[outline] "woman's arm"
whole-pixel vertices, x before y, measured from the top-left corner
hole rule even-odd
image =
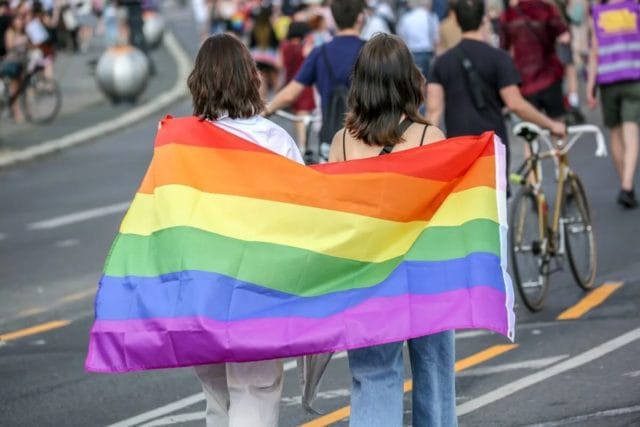
[[[586,89],[586,97],[588,105],[591,109],[595,109],[597,105],[595,90],[596,88],[596,78],[598,62],[597,54],[598,50],[598,43],[593,26],[592,21],[589,19],[589,27],[591,35],[591,45],[589,53],[588,68],[588,75]]]

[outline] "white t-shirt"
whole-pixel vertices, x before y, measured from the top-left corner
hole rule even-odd
[[[299,163],[304,164],[303,159],[295,142],[286,130],[275,123],[261,116],[256,116],[246,119],[233,119],[226,117],[213,121],[214,124],[244,139],[252,142]]]
[[[411,52],[434,52],[437,45],[439,37],[439,22],[437,16],[432,12],[422,7],[418,7],[411,10],[403,15],[400,19],[397,26],[397,33],[405,42]]]

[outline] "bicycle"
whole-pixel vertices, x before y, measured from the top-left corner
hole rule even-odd
[[[552,142],[548,132],[531,123],[521,122],[514,126],[513,131],[515,135],[525,140],[530,150],[530,155],[522,164],[516,172],[510,175],[510,182],[521,185],[512,203],[509,221],[509,243],[514,281],[523,302],[528,309],[535,312],[541,310],[548,290],[549,275],[563,269],[565,253],[568,258],[572,274],[579,287],[585,290],[591,289],[595,281],[597,254],[591,214],[586,194],[580,178],[569,166],[568,153],[577,141],[585,134],[595,134],[597,145],[596,156],[603,157],[608,154],[602,133],[595,125],[580,125],[568,127],[568,141]],[[543,189],[542,162],[546,159],[553,159],[556,184],[555,201],[551,223],[549,219],[549,206]],[[540,152],[541,142],[547,147],[548,151]],[[552,270],[552,259],[556,268]]]
[[[19,85],[17,90],[12,94],[10,90],[10,84],[13,77],[5,74],[0,76],[0,118],[2,115],[4,108],[10,108],[20,97],[20,106],[28,122],[39,124],[48,123],[54,119],[60,110],[62,101],[62,95],[58,85],[55,79],[46,77],[44,73],[44,66],[43,61],[39,60],[31,65],[25,62],[24,64],[27,71],[19,77]]]
[[[305,164],[314,164],[328,161],[328,153],[322,153],[320,147],[316,147],[316,151],[311,150],[310,145],[313,127],[321,122],[321,118],[319,114],[315,113],[303,115],[296,115],[283,110],[277,110],[274,114],[293,123],[302,123],[305,128],[306,148],[305,153],[303,153]],[[315,144],[318,145],[319,141]]]

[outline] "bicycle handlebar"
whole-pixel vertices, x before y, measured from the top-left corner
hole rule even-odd
[[[608,153],[604,137],[599,127],[591,124],[584,124],[582,125],[576,125],[567,127],[567,134],[569,138],[566,143],[560,142],[557,147],[562,154],[566,154],[573,146],[579,138],[588,133],[595,134],[596,140],[596,146],[595,157],[606,157]],[[549,131],[529,122],[520,122],[513,127],[513,133],[517,136],[521,137],[531,142],[540,137],[547,146],[552,150],[556,149],[551,141]]]
[[[277,110],[274,114],[287,120],[294,122],[300,122],[307,126],[311,123],[319,120],[319,116],[311,114],[301,115],[295,115],[283,110]]]

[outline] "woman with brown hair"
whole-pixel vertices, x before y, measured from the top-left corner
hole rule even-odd
[[[193,100],[193,114],[199,118],[251,142],[303,164],[302,158],[295,143],[286,131],[274,123],[260,116],[264,105],[259,93],[260,81],[256,67],[249,51],[235,36],[228,34],[219,34],[210,37],[204,41],[197,55],[194,68],[188,79],[188,86]],[[282,383],[283,369],[281,360],[269,360],[260,362],[234,363],[200,366],[195,368],[202,385],[207,403],[206,417],[208,426],[236,427],[253,426],[277,427]]]
[[[424,77],[415,64],[408,48],[398,36],[378,34],[364,45],[354,66],[349,97],[349,111],[344,128],[338,131],[333,139],[329,156],[330,162],[368,158],[414,148],[444,139],[442,131],[426,122],[417,111],[423,102]],[[403,342],[399,342],[348,351],[352,380],[350,425],[355,427],[398,426],[403,425],[403,398],[404,368],[402,356]],[[451,330],[437,334],[408,340],[408,345],[413,377],[413,426],[453,426],[457,424],[455,412],[454,335]]]

